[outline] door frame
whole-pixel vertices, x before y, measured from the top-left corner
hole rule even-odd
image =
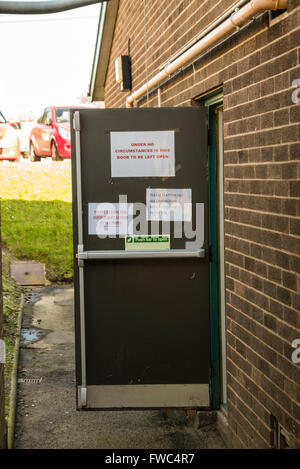
[[[220,267],[224,260],[223,232],[220,231],[224,216],[221,206],[223,199],[223,156],[219,154],[220,135],[218,134],[220,129],[218,120],[217,109],[222,107],[223,103],[223,94],[222,87],[218,89],[197,98],[193,101],[199,103],[207,108],[208,146],[208,200],[209,220],[210,278],[210,328],[211,350],[211,364],[210,397],[211,408],[216,409],[220,408],[221,403],[226,402],[226,369],[225,365],[226,359],[224,352],[225,343],[224,314],[223,301],[221,292],[224,287],[224,283],[221,279],[225,272]]]
[[[103,255],[103,251],[88,251],[84,252],[83,223],[82,215],[83,211],[81,163],[81,130],[80,115],[79,111],[74,111],[72,133],[72,154],[73,160],[72,169],[74,182],[73,187],[73,192],[75,204],[73,208],[74,220],[74,255],[78,263],[75,278],[78,285],[75,304],[77,330],[76,334],[78,345],[76,353],[78,357],[77,392],[77,402],[78,408],[98,409],[103,408],[157,408],[161,407],[204,408],[210,408],[210,380],[207,372],[205,384],[179,384],[161,385],[157,384],[145,385],[131,385],[127,384],[113,385],[102,384],[88,385],[86,377],[86,354],[84,284],[84,269],[85,261],[91,261],[91,259],[104,259],[95,255]],[[202,136],[203,140],[206,147],[206,128]],[[205,124],[206,116],[203,112],[201,122]],[[205,161],[203,159],[202,170],[205,175]],[[196,125],[194,131],[195,135],[199,132]],[[115,405],[116,394],[118,398],[118,406]],[[206,370],[208,371],[209,361],[208,357]],[[197,250],[196,257],[201,257]],[[164,257],[170,257],[167,252]],[[198,184],[196,179],[193,184]],[[178,252],[174,253],[178,258]],[[193,257],[196,253],[192,251]],[[205,189],[205,199],[207,193]],[[195,349],[199,349],[197,344]]]

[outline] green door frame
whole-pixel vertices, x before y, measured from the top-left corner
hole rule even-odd
[[[220,377],[221,373],[220,366],[220,324],[219,301],[219,281],[218,234],[218,167],[217,144],[217,121],[216,110],[223,102],[223,93],[219,91],[205,98],[204,104],[207,108],[207,112],[208,132],[209,136],[208,141],[208,164],[209,218],[209,236],[210,258],[210,323],[211,345],[211,380],[210,384],[211,402],[211,407],[215,409],[220,407],[221,399],[221,386]]]

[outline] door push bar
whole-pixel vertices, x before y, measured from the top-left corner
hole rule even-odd
[[[193,250],[176,250],[176,249],[168,251],[124,251],[120,250],[92,251],[82,251],[79,246],[78,252],[76,256],[79,261],[85,260],[114,259],[126,259],[167,258],[205,258],[205,249]]]

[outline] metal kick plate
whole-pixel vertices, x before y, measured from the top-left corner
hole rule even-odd
[[[45,285],[45,264],[39,263],[35,263],[20,262],[16,263],[12,263],[10,266],[10,273],[11,277],[15,280],[17,284],[24,286]]]

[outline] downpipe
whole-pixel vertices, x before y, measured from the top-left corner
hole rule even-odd
[[[251,0],[249,4],[248,4],[243,8],[237,12],[233,13],[231,20],[235,26],[240,27],[244,24],[255,15],[262,13],[268,10],[274,10],[283,9],[287,8],[287,0]]]
[[[135,101],[159,84],[176,72],[181,68],[194,60],[198,56],[217,43],[230,33],[239,28],[249,21],[255,16],[268,10],[287,9],[287,0],[252,0],[240,9],[236,11],[226,20],[202,38],[181,55],[172,62],[167,64],[161,71],[136,91],[127,97],[126,102],[126,107],[133,107]]]

